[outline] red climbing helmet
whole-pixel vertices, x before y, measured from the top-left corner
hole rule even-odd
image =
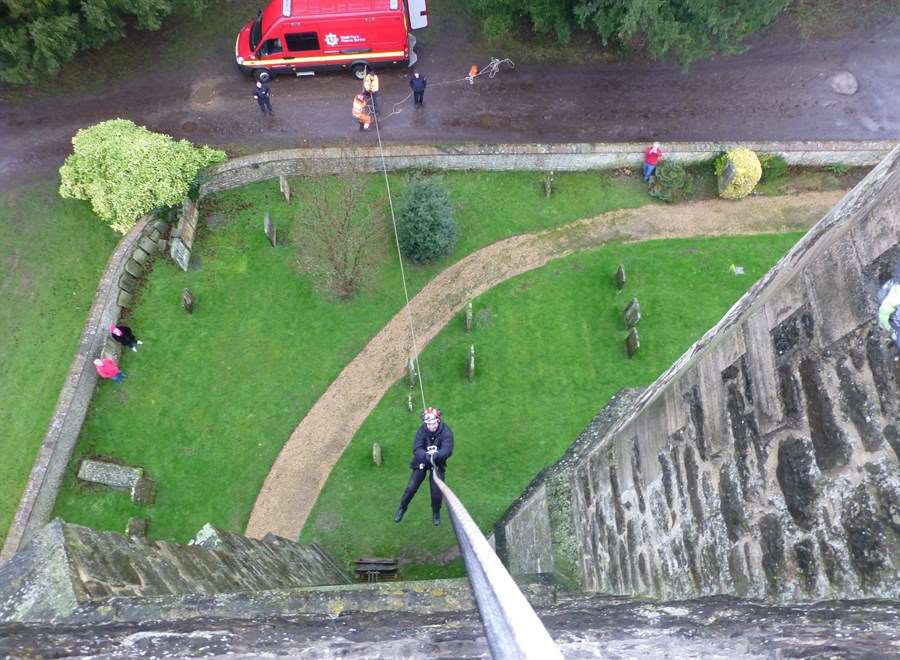
[[[424,424],[432,431],[436,429],[441,420],[441,411],[438,409],[433,407],[429,407],[424,410],[422,417]]]

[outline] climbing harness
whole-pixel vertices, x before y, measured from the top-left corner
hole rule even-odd
[[[423,412],[427,407],[422,371],[420,367],[418,355],[418,344],[409,303],[409,296],[398,232],[382,140],[380,133],[380,121],[401,112],[398,108],[412,96],[411,91],[406,97],[393,105],[393,110],[383,117],[379,118],[371,105],[371,98],[367,102],[367,108],[372,110],[371,115],[376,131],[383,175],[386,189],[399,264],[408,319],[411,345],[412,361],[418,375],[418,380]],[[514,62],[508,58],[492,58],[490,62],[473,76],[474,64],[468,76],[458,79],[434,83],[432,87],[442,86],[467,81],[485,75],[490,78],[494,78],[501,68],[515,68]]]

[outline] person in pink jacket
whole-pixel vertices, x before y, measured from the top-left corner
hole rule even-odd
[[[111,358],[99,358],[92,361],[98,374],[102,378],[111,380],[114,382],[121,382],[128,374],[121,370],[115,360]]]

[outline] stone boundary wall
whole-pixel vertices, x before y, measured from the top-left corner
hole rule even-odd
[[[455,145],[390,145],[384,147],[384,162],[389,170],[420,168],[440,170],[501,170],[570,171],[640,166],[647,143],[486,144],[462,143]],[[188,267],[197,221],[197,206],[210,194],[281,176],[295,176],[311,172],[335,172],[342,160],[351,157],[364,170],[376,171],[382,167],[381,152],[375,148],[344,149],[340,148],[320,148],[271,151],[233,159],[207,169],[196,204],[186,199],[181,221],[176,228],[171,246],[171,257],[186,271]],[[897,144],[889,141],[797,141],[793,142],[692,142],[663,144],[666,159],[687,163],[707,160],[738,144],[762,153],[778,153],[791,165],[821,166],[840,163],[857,166],[874,166]]]
[[[6,538],[0,557],[0,564],[7,562],[32,536],[49,522],[68,463],[82,428],[98,377],[92,361],[100,355],[119,358],[120,345],[112,340],[106,330],[108,324],[118,321],[122,309],[130,306],[144,270],[149,266],[152,256],[166,251],[168,224],[145,216],[122,238],[109,260],[97,288],[80,341],[47,430]]]
[[[900,147],[874,169],[711,329],[634,402],[634,406],[572,463],[552,472],[555,487],[540,489],[504,517],[493,536],[512,569],[523,574],[559,569],[574,554],[577,581],[585,590],[681,599],[722,593],[787,602],[825,598],[900,597],[900,358],[876,323],[875,292],[900,256]],[[575,538],[575,553],[558,539]],[[534,542],[547,529],[551,541]],[[569,511],[566,520],[552,514]],[[531,542],[535,548],[512,547]]]

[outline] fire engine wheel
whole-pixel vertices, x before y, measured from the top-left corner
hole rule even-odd
[[[350,70],[352,74],[355,78],[362,81],[365,77],[367,69],[367,63],[363,62],[359,62],[351,65]]]
[[[255,79],[261,82],[266,83],[272,80],[275,76],[269,70],[263,69],[257,69],[254,73]]]

